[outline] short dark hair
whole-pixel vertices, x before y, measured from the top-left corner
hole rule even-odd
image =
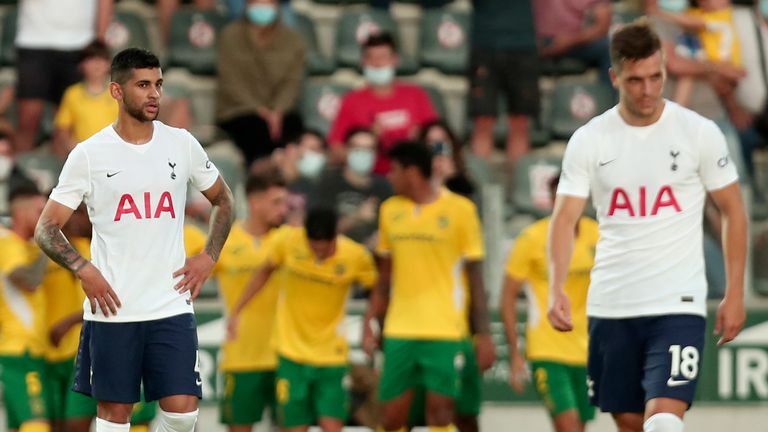
[[[247,178],[245,187],[247,195],[264,192],[273,187],[286,187],[286,182],[280,171],[273,167],[268,167],[270,168],[250,172]]]
[[[611,65],[613,69],[619,71],[624,61],[635,61],[649,58],[657,52],[661,50],[661,42],[658,35],[651,26],[647,18],[643,17],[623,26],[616,31],[611,38],[610,51]]]
[[[160,63],[158,57],[148,50],[140,48],[127,48],[116,54],[111,63],[111,81],[123,84],[129,80],[132,75],[134,69],[149,69],[160,68]]]
[[[82,49],[80,53],[79,60],[81,62],[87,60],[91,58],[100,58],[108,60],[112,59],[111,58],[111,52],[107,44],[103,42],[98,40],[94,40]]]
[[[313,240],[322,240],[326,241],[333,240],[337,234],[337,229],[338,217],[337,213],[334,209],[327,207],[315,207],[308,211],[305,223],[305,228],[308,239]]]
[[[344,137],[344,143],[347,147],[351,138],[358,134],[367,134],[372,135],[375,139],[377,149],[379,146],[379,139],[376,135],[370,128],[361,126],[354,126],[347,131]]]
[[[404,168],[415,166],[425,178],[430,178],[432,174],[432,170],[433,152],[426,144],[417,142],[405,141],[397,144],[388,151],[388,157],[393,161],[397,162]]]
[[[398,51],[397,43],[391,33],[385,31],[381,31],[370,34],[362,45],[363,50],[374,47],[383,46],[389,46],[393,52],[397,53]]]
[[[31,180],[24,178],[13,182],[10,186],[8,194],[8,202],[11,203],[18,199],[24,198],[41,196],[42,194],[40,190],[35,183]]]

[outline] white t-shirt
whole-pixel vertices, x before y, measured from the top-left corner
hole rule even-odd
[[[591,192],[599,223],[600,233],[587,301],[587,314],[594,317],[621,318],[675,313],[705,315],[706,285],[702,240],[703,209],[707,191],[718,190],[738,180],[734,165],[730,160],[723,135],[713,122],[670,101],[666,101],[663,112],[657,123],[644,127],[634,127],[625,123],[615,107],[592,120],[573,135],[566,149],[558,194],[587,198]]]
[[[189,293],[180,294],[173,289],[180,279],[171,275],[185,264],[185,254],[183,240],[184,213],[188,183],[200,191],[210,188],[218,177],[218,170],[210,161],[198,141],[186,130],[169,127],[155,120],[153,136],[150,143],[135,145],[124,142],[110,125],[75,147],[67,159],[56,187],[49,198],[73,209],[84,201],[93,227],[91,250],[93,264],[99,269],[115,291],[122,304],[116,315],[106,318],[97,307],[97,314],[92,314],[88,300],[84,304],[84,319],[89,320],[115,322],[147,321],[193,312]]]
[[[52,49],[69,51],[81,49],[95,39],[95,31],[97,7],[97,0],[22,0],[19,5],[18,20],[18,28],[15,43],[18,48],[39,49]]]

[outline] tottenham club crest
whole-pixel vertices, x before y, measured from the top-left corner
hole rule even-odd
[[[170,177],[173,181],[174,180],[176,179],[176,175],[175,170],[176,163],[172,163],[169,159],[168,164],[171,169]]]
[[[680,154],[680,152],[678,151],[670,150],[670,155],[672,158],[672,163],[671,167],[670,167],[672,171],[676,171],[678,169],[677,158]]]

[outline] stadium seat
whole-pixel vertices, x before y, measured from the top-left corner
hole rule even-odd
[[[216,167],[225,181],[233,191],[240,185],[244,183],[245,173],[241,162],[230,156],[213,152],[209,152],[209,156],[211,161]]]
[[[339,66],[359,69],[361,56],[361,44],[365,42],[370,35],[378,32],[385,31],[393,35],[399,47],[399,29],[397,24],[388,12],[378,9],[367,9],[361,10],[357,9],[343,12],[336,26],[336,60]],[[418,62],[404,55],[400,49],[400,62],[397,70],[398,74],[406,75],[418,72]]]
[[[588,69],[587,64],[577,59],[565,58],[543,58],[540,62],[541,74],[549,76],[579,75],[585,73]]]
[[[305,62],[307,69],[308,75],[329,75],[333,73],[335,69],[334,62],[326,58],[321,52],[318,45],[317,35],[314,23],[310,18],[302,14],[296,13],[295,16],[296,25],[295,29],[300,35],[305,45]]]
[[[64,161],[50,153],[47,148],[41,147],[32,152],[25,153],[17,157],[16,162],[19,166],[37,185],[40,189],[47,194],[56,184],[62,169]]]
[[[227,22],[226,16],[214,11],[197,11],[191,8],[181,8],[172,16],[168,53],[167,66],[185,68],[194,74],[207,75],[213,75],[216,71],[217,45],[217,35]]]
[[[15,64],[16,56],[15,39],[17,28],[17,22],[18,12],[16,8],[9,8],[2,17],[2,30],[0,30],[0,65],[5,66],[12,66]]]
[[[514,189],[512,193],[513,206],[516,212],[531,215],[538,218],[548,215],[551,211],[551,204],[552,200],[549,189],[549,182],[561,169],[561,161],[560,157],[529,154],[518,161],[513,174]]]
[[[605,84],[599,83],[585,83],[579,84],[558,82],[555,86],[552,97],[551,110],[551,131],[554,138],[567,139],[580,127],[585,124],[593,117],[612,107],[615,102],[615,96],[612,88]]]
[[[149,35],[146,23],[141,15],[131,11],[123,10],[119,10],[114,13],[112,21],[107,29],[106,36],[106,42],[114,54],[128,47],[138,47],[147,49],[151,49]]]
[[[304,122],[306,128],[320,131],[324,134],[328,133],[332,123],[335,119],[341,104],[341,100],[344,94],[349,91],[352,87],[337,84],[325,83],[319,83],[309,80],[305,83],[299,105],[299,110]]]
[[[550,132],[549,119],[543,112],[539,119],[533,118],[529,118],[529,137],[532,148],[547,146],[552,137]],[[494,127],[494,141],[497,147],[505,148],[508,130],[508,117],[506,111],[506,104],[502,97],[499,101],[498,115]],[[473,123],[472,118],[467,117],[467,139],[471,138]]]
[[[420,26],[419,52],[422,65],[436,68],[445,74],[464,74],[467,67],[469,48],[468,33],[470,22],[469,15],[465,12],[436,9],[425,10],[422,16]]]

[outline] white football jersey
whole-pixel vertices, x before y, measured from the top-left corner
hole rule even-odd
[[[594,317],[619,318],[667,314],[706,314],[705,303],[707,292],[703,254],[702,223],[706,192],[722,188],[738,180],[737,172],[729,157],[724,136],[713,122],[673,102],[665,101],[663,113],[656,123],[643,127],[636,127],[626,124],[615,107],[590,121],[573,135],[566,149],[558,194],[587,198],[591,192],[599,223],[600,233],[588,296],[587,314]]]
[[[92,314],[88,300],[84,304],[84,319],[89,320],[115,322],[129,322],[153,320],[193,312],[189,293],[180,294],[173,288],[180,279],[171,275],[185,264],[183,236],[184,214],[188,183],[201,192],[211,187],[218,177],[218,170],[210,161],[198,141],[186,130],[169,127],[156,120],[152,139],[147,144],[137,145],[124,142],[110,125],[75,147],[67,159],[56,187],[49,198],[73,209],[85,202],[93,228],[91,251],[93,264],[99,269],[115,291],[122,304],[116,315],[106,318],[97,307],[97,314]]]

